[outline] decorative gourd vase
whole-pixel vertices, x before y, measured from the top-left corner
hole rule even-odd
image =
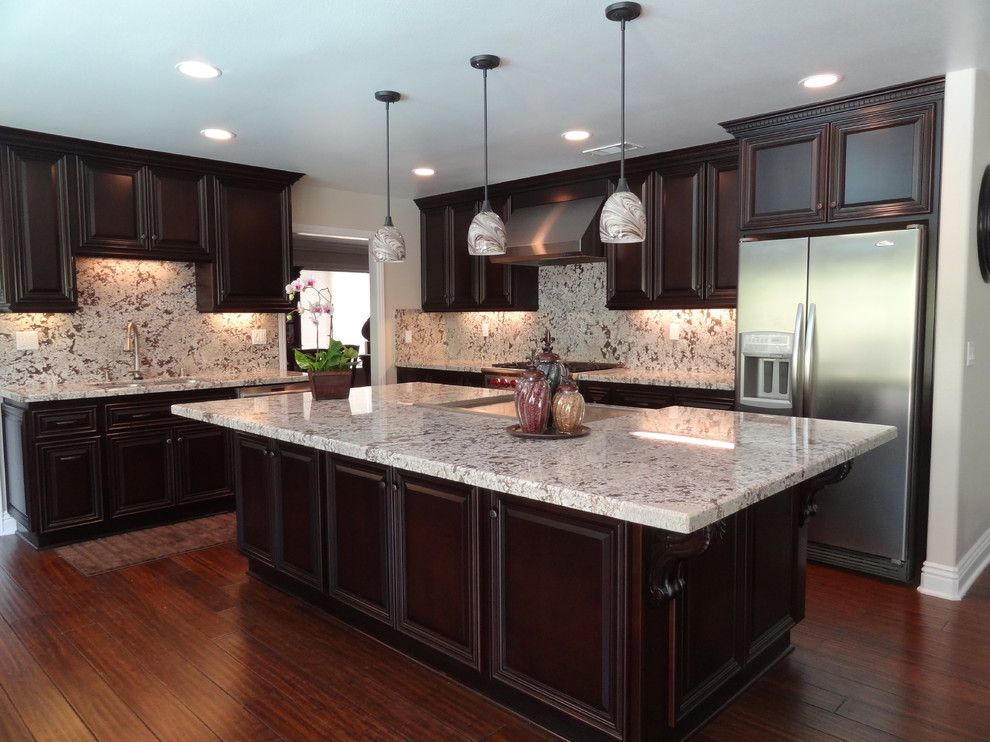
[[[349,397],[351,385],[353,370],[345,371],[330,371],[308,372],[310,387],[314,400],[322,400],[345,399]]]
[[[557,431],[564,433],[574,432],[583,422],[586,407],[584,398],[573,383],[563,382],[560,386],[553,399],[552,412],[555,427]]]
[[[528,433],[543,433],[548,424],[552,402],[550,387],[542,371],[534,368],[528,368],[516,382],[515,401],[516,413],[519,421],[520,431]]]

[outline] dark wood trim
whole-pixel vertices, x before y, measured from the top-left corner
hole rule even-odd
[[[939,76],[882,88],[824,102],[817,102],[764,114],[721,122],[719,125],[735,137],[740,138],[770,126],[790,126],[796,123],[831,117],[872,106],[882,105],[930,95],[941,95],[944,91],[944,76]]]

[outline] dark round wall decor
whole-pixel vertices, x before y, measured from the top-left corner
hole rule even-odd
[[[982,180],[978,205],[977,218],[977,250],[980,268],[984,281],[990,283],[990,164],[985,168]]]

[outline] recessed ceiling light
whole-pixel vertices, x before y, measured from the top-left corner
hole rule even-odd
[[[413,174],[420,177],[429,177],[434,176],[436,172],[434,168],[428,167],[417,167],[412,170]]]
[[[828,87],[837,83],[842,79],[841,75],[833,73],[819,73],[804,78],[799,82],[804,88],[814,89]]]
[[[219,77],[222,73],[220,69],[206,62],[195,60],[188,60],[180,62],[176,65],[176,69],[181,73],[192,78],[203,79],[210,79]]]
[[[210,139],[224,141],[231,140],[236,137],[235,133],[225,129],[217,128],[207,128],[200,131],[203,136]]]
[[[566,140],[575,142],[584,141],[590,138],[591,134],[589,131],[576,129],[577,130],[569,130],[562,133],[562,137]]]

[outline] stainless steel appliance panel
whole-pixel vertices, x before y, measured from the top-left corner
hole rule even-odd
[[[917,351],[916,344],[921,267],[920,231],[912,230],[811,238],[809,251],[808,312],[805,343],[804,416],[897,426],[898,439],[857,458],[847,480],[824,489],[819,497],[822,507],[810,527],[809,540],[898,560],[907,560],[906,534],[908,491],[914,441],[912,426]]]
[[[740,243],[737,309],[737,338],[743,333],[794,333],[796,328],[795,322],[799,309],[806,303],[809,238],[792,238],[788,239],[757,241],[744,241]],[[744,388],[740,376],[742,365],[737,365],[736,387],[738,409],[767,412],[772,410],[745,404],[741,398]],[[773,411],[779,414],[794,414],[795,409],[777,406]],[[794,347],[799,351],[801,338],[797,336]],[[796,378],[793,387],[799,387],[800,380]]]

